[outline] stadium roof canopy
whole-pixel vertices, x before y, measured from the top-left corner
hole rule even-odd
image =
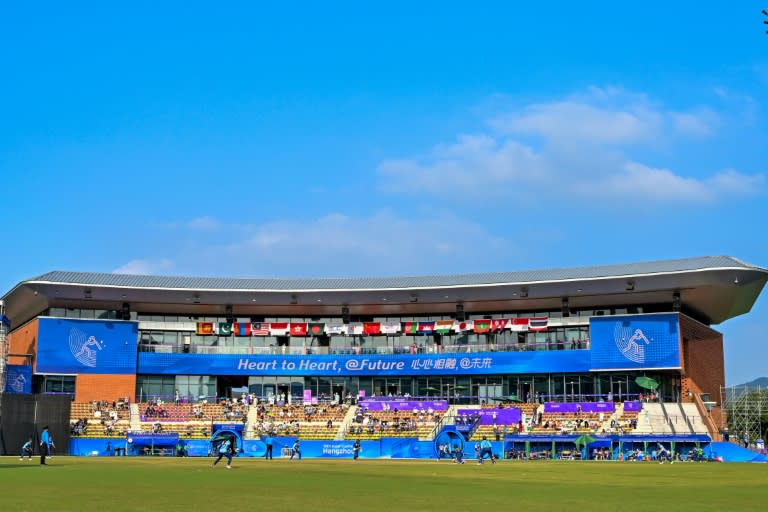
[[[570,308],[591,308],[672,303],[677,292],[684,310],[709,323],[717,323],[749,311],[768,279],[768,270],[727,256],[715,256],[637,263],[558,269],[433,276],[310,278],[246,278],[155,276],[55,271],[20,282],[3,297],[7,314],[16,326],[50,307],[66,307],[100,309],[119,309],[127,302],[133,311],[193,315],[223,315],[227,305],[232,305],[235,316],[339,316],[341,306],[348,306],[352,315],[414,315],[455,311],[456,304],[462,303],[466,311],[504,312],[560,310],[566,297]]]

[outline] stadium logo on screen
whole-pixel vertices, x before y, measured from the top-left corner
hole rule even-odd
[[[25,388],[26,380],[25,376],[22,374],[18,374],[15,378],[10,384],[10,388],[17,393],[23,393]]]
[[[637,363],[645,363],[645,345],[649,345],[651,341],[641,329],[629,327],[624,327],[621,322],[617,322],[614,332],[614,341],[616,346],[623,356],[630,361]]]
[[[99,341],[93,336],[89,336],[84,332],[76,328],[71,328],[69,336],[69,347],[72,354],[78,362],[87,367],[96,367],[97,359],[97,353],[103,349],[105,345],[103,341]]]

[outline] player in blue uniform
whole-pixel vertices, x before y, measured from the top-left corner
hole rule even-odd
[[[228,438],[222,442],[219,446],[218,451],[218,455],[215,461],[213,462],[212,467],[215,467],[220,460],[225,457],[227,458],[227,469],[231,469],[231,463],[232,459],[235,449],[234,444],[232,439]]]
[[[31,436],[21,448],[19,460],[23,460],[24,456],[27,456],[30,461],[33,454],[33,441]]]

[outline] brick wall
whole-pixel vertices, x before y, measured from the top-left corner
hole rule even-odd
[[[9,358],[8,359],[8,364],[17,365],[23,365],[31,363],[30,358],[20,355],[12,355],[14,354],[35,354],[36,350],[38,330],[38,321],[35,319],[8,334],[7,338]],[[34,355],[32,355],[32,362],[34,362]]]
[[[95,400],[101,400],[114,401],[120,398],[129,397],[131,402],[135,402],[136,375],[126,375],[98,374],[79,374],[76,379],[75,401],[80,402],[89,402]]]
[[[705,393],[709,394],[711,400],[720,403],[721,386],[725,386],[723,343],[723,338],[722,334],[692,320],[681,316],[681,330],[683,338],[683,376],[681,384],[681,390],[684,401],[694,402],[693,396]],[[719,406],[711,410],[711,416],[716,426],[723,427],[725,418]],[[718,436],[717,432],[711,432],[714,438]]]

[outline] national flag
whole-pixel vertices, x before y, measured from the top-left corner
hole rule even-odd
[[[288,335],[289,331],[289,323],[269,323],[269,329],[270,335],[275,336],[283,336]]]
[[[534,317],[528,319],[528,325],[530,330],[536,331],[540,331],[547,330],[548,326],[548,317]]]
[[[364,327],[362,323],[352,323],[348,324],[348,333],[351,335],[362,335],[364,332]]]
[[[437,333],[444,334],[448,334],[453,328],[454,323],[453,320],[440,320],[435,322],[435,329]]]
[[[237,336],[251,336],[251,323],[234,323],[234,334]]]
[[[252,323],[251,330],[251,334],[254,336],[268,336],[270,333],[270,323]]]
[[[196,331],[196,335],[214,335],[214,324],[211,322],[197,322]]]
[[[418,322],[404,322],[403,325],[403,333],[408,334],[417,334],[418,332]]]
[[[511,331],[522,332],[528,331],[528,318],[512,318],[509,327]]]
[[[307,329],[308,334],[312,336],[319,336],[325,333],[325,323],[309,323]]]
[[[348,331],[346,324],[333,323],[327,324],[326,328],[326,332],[330,335],[346,335]]]
[[[491,330],[494,332],[498,332],[503,331],[506,327],[509,321],[509,319],[493,319],[491,322]]]
[[[474,333],[486,333],[490,331],[491,325],[491,321],[486,319],[482,320],[474,320]]]
[[[401,324],[398,322],[390,322],[386,323],[381,323],[381,334],[398,334],[401,330]]]
[[[472,320],[466,321],[455,321],[453,325],[453,330],[458,333],[460,332],[464,332],[473,330],[474,324]]]
[[[418,322],[418,333],[421,334],[430,334],[434,331],[435,325],[435,321],[430,321],[432,322]]]
[[[293,323],[293,321],[290,325],[290,336],[307,336],[307,323]]]
[[[376,335],[381,334],[381,324],[378,322],[365,322],[363,325],[363,333],[367,335]]]
[[[218,324],[218,329],[217,334],[220,336],[231,336],[232,334],[232,323],[226,322],[221,322],[219,323]]]

